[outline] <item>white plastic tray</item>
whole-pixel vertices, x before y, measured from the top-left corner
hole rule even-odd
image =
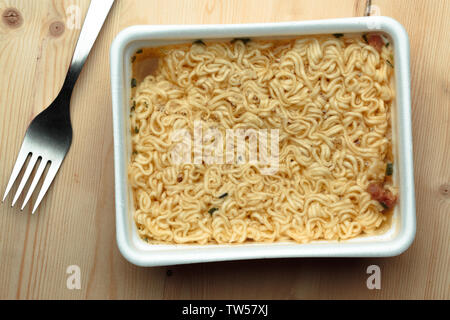
[[[141,266],[154,266],[216,261],[247,259],[291,257],[382,257],[398,255],[407,249],[414,239],[416,227],[411,128],[409,39],[405,29],[396,21],[389,17],[367,17],[295,22],[223,25],[174,25],[156,26],[146,25],[129,27],[121,32],[115,39],[111,48],[111,73],[114,138],[116,221],[117,243],[122,255],[132,263]],[[381,235],[361,237],[345,241],[321,241],[305,244],[297,244],[292,242],[265,244],[202,245],[164,245],[148,244],[138,237],[133,217],[133,204],[127,176],[127,167],[131,152],[131,138],[128,126],[129,112],[131,69],[131,57],[138,48],[189,42],[198,39],[230,39],[238,37],[267,38],[320,34],[375,32],[385,32],[391,39],[395,57],[395,73],[396,101],[393,112],[394,172],[394,180],[400,187],[400,199],[395,208],[390,229]]]

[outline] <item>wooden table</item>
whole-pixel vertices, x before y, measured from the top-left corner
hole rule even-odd
[[[365,0],[229,0],[117,0],[78,81],[72,98],[73,144],[60,172],[36,215],[31,215],[29,206],[21,213],[17,205],[11,209],[12,193],[0,208],[0,298],[19,299],[95,299],[247,298],[252,299],[397,298],[450,298],[449,268],[450,186],[450,82],[449,78],[450,44],[450,1],[426,0],[403,1],[373,0],[377,13],[395,18],[405,26],[411,38],[411,64],[414,154],[417,209],[417,236],[411,248],[399,257],[382,259],[282,259],[201,264],[171,267],[139,268],[127,262],[118,251],[115,238],[113,152],[109,63],[109,51],[112,40],[121,29],[136,24],[249,23],[362,16],[365,5]],[[78,13],[83,20],[89,0],[0,0],[0,14],[5,15],[6,8],[16,8],[23,20],[8,15],[0,23],[0,190],[2,196],[27,125],[35,115],[52,101],[62,84],[80,30],[72,18]],[[366,268],[373,263],[381,267],[381,290],[368,290]],[[79,265],[81,273],[81,290],[69,290],[66,285],[68,275],[65,270],[71,265]]]

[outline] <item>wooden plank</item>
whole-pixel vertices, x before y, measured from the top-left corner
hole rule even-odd
[[[119,252],[115,240],[114,203],[113,148],[109,74],[109,48],[114,37],[125,27],[137,24],[246,23],[358,16],[363,15],[365,0],[346,0],[337,2],[333,0],[232,0],[228,1],[202,0],[117,0],[79,79],[72,99],[73,145],[62,169],[36,215],[31,216],[28,208],[22,213],[16,208],[10,208],[12,194],[0,208],[0,299],[123,298],[147,299],[164,298],[266,298],[289,299],[330,298],[450,298],[448,270],[449,258],[449,226],[450,196],[445,186],[450,184],[450,131],[449,78],[447,73],[449,57],[449,26],[450,1],[418,0],[403,1],[373,0],[377,13],[395,18],[405,26],[411,38],[411,63],[414,153],[417,203],[417,237],[411,248],[400,257],[383,259],[281,259],[266,261],[230,262],[154,268],[138,268],[125,261]],[[83,19],[89,4],[89,0],[42,0],[38,1],[0,0],[0,14],[8,8],[16,8],[23,17],[23,25],[14,29],[0,20],[0,191],[3,192],[26,128],[30,120],[52,100],[61,86],[80,30],[70,27],[75,7]],[[380,265],[382,273],[382,290],[368,290],[366,286],[366,267],[372,264]],[[81,290],[68,290],[66,269],[70,265],[79,265],[82,275]],[[48,30],[56,21],[65,24],[65,31],[57,37]]]

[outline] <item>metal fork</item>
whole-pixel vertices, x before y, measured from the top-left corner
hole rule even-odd
[[[4,194],[2,201],[3,203],[29,156],[30,158],[18,188],[12,202],[13,207],[21,194],[36,164],[40,158],[39,165],[23,202],[21,210],[26,206],[48,163],[49,168],[33,208],[33,215],[46,193],[58,171],[70,147],[72,140],[72,129],[70,117],[70,100],[74,86],[89,53],[115,0],[91,0],[90,4],[75,50],[70,66],[63,85],[58,95],[50,105],[33,119],[27,130],[15,164]]]

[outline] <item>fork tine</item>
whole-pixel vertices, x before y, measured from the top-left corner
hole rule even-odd
[[[42,187],[39,193],[33,208],[32,213],[33,215],[43,198],[51,184],[59,169],[62,162],[63,161],[52,161],[50,165],[50,167],[44,181],[42,185]]]
[[[23,210],[30,198],[35,188],[41,177],[48,162],[47,160],[41,159],[41,161],[35,175],[31,184],[29,188],[24,201],[21,207],[21,210]]]
[[[25,162],[28,157],[29,153],[25,151],[25,144],[23,143],[20,150],[12,172],[3,197],[2,202],[5,200],[14,183],[22,168]]]
[[[13,207],[23,190],[33,170],[38,159],[38,158],[39,157],[34,154],[32,154],[31,158],[28,164],[24,174],[22,178],[11,205]]]

